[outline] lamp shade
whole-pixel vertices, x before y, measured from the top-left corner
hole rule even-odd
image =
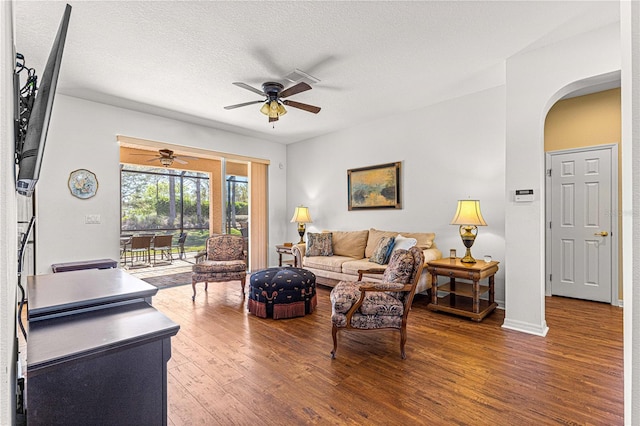
[[[458,203],[457,210],[450,224],[453,225],[463,225],[486,226],[487,224],[483,218],[480,209],[480,204],[479,200],[459,200]]]
[[[308,207],[301,206],[297,206],[295,210],[294,214],[290,222],[295,223],[312,223],[312,220],[309,211]]]

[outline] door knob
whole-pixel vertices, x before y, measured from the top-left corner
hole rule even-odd
[[[605,237],[609,235],[610,234],[606,231],[601,231],[603,232],[596,233],[593,235],[598,236]]]

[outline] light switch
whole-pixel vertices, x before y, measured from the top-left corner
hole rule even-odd
[[[91,215],[85,215],[85,224],[100,224],[101,222],[101,218],[99,214],[93,214]]]

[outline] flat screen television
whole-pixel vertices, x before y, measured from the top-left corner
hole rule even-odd
[[[29,117],[23,141],[16,140],[16,157],[18,165],[18,174],[16,182],[16,189],[18,193],[27,196],[32,195],[39,177],[40,169],[46,142],[48,128],[54,100],[59,72],[60,70],[65,41],[70,18],[71,6],[67,3],[41,79],[40,85],[37,89]]]

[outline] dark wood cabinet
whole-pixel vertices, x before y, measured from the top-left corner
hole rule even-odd
[[[29,313],[29,330],[27,346],[27,424],[32,425],[138,424],[167,425],[167,363],[171,356],[171,337],[178,332],[180,327],[145,301],[158,289],[117,269],[87,271],[50,275],[29,277],[29,306],[33,297],[35,307]],[[96,283],[106,284],[100,288]]]

